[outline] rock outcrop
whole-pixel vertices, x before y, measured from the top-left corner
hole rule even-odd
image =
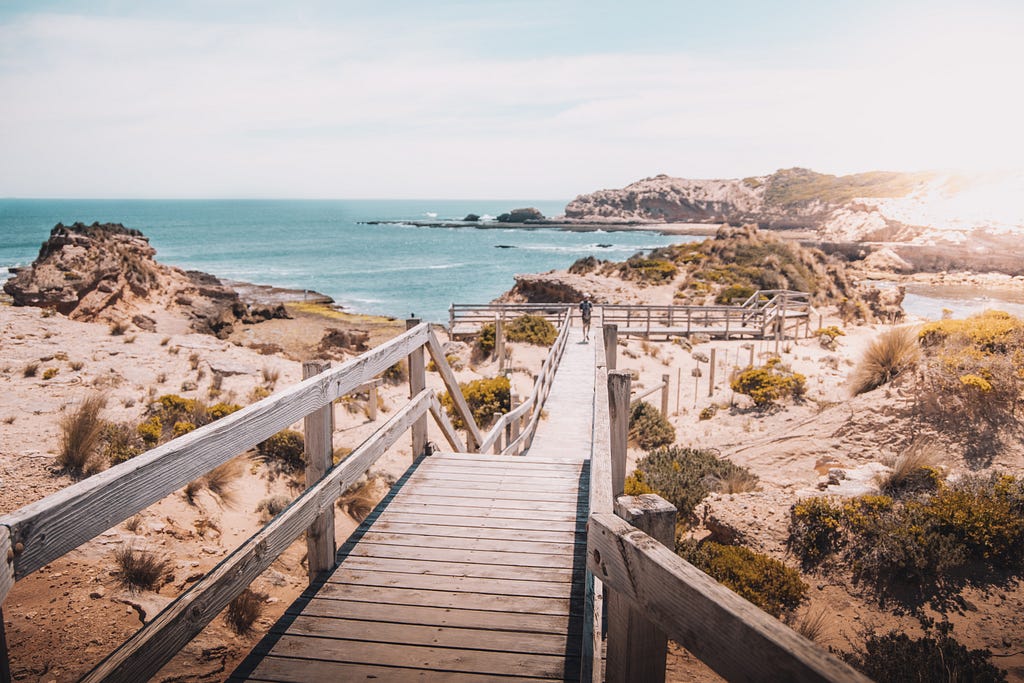
[[[874,172],[842,176],[828,175],[794,167],[765,176],[720,180],[691,180],[660,175],[635,182],[621,189],[603,190],[577,197],[566,206],[565,215],[569,220],[593,222],[704,223],[755,224],[762,228],[814,230],[820,239],[835,242],[869,242],[962,243],[978,234],[1001,235],[1016,239],[1024,230],[1024,215],[997,211],[991,196],[1012,197],[1024,189],[1024,177],[966,177],[946,174]]]
[[[283,306],[251,305],[241,301],[236,291],[212,275],[195,271],[186,271],[158,263],[154,258],[156,252],[142,232],[117,224],[75,224],[69,226],[56,224],[32,265],[18,270],[4,285],[4,291],[11,296],[16,306],[33,306],[55,310],[73,319],[128,324],[147,331],[180,331],[175,323],[182,322],[198,331],[226,337],[237,323],[251,323],[288,316]]]

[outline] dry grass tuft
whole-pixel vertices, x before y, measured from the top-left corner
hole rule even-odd
[[[850,376],[850,389],[852,395],[859,395],[889,382],[905,371],[914,367],[921,358],[921,353],[916,331],[911,327],[899,327],[884,332],[871,342],[860,362]]]
[[[143,520],[140,515],[137,514],[125,520],[124,525],[128,531],[134,534],[138,534],[141,528],[144,530]]]
[[[338,500],[338,507],[344,511],[353,519],[360,522],[365,520],[384,496],[386,491],[393,483],[379,475],[371,475],[366,479],[351,486]]]
[[[117,321],[110,325],[109,331],[111,336],[120,336],[124,334],[128,329],[128,325],[121,321]]]
[[[934,492],[943,478],[940,463],[942,452],[936,443],[925,440],[916,440],[892,463],[892,471],[878,477],[879,490],[882,494],[894,497],[909,493]]]
[[[34,361],[27,364],[22,371],[25,378],[31,378],[36,376],[38,372],[40,365],[39,361]]]
[[[226,621],[233,631],[239,635],[245,635],[252,629],[252,625],[262,616],[263,606],[267,596],[261,593],[257,593],[247,588],[229,604],[225,617]]]
[[[159,555],[147,550],[138,549],[130,545],[123,545],[114,552],[115,561],[120,571],[118,578],[119,582],[131,591],[140,590],[151,590],[158,589],[164,578],[169,574],[171,567],[171,561],[166,557]]]
[[[91,394],[85,398],[73,412],[66,413],[60,420],[60,450],[57,456],[57,463],[67,471],[77,476],[94,473],[100,466],[96,457],[105,423],[100,417],[100,411],[106,406],[106,398],[99,394]]]
[[[223,505],[230,506],[236,502],[237,496],[234,485],[242,474],[243,470],[243,463],[237,459],[233,459],[215,468],[202,478],[201,481],[209,491],[217,496]]]
[[[280,370],[275,368],[271,368],[265,365],[262,369],[262,376],[264,384],[271,390],[274,388],[280,377]]]
[[[816,610],[806,609],[792,616],[787,622],[790,627],[802,636],[812,641],[818,641],[824,633],[831,620],[829,613],[825,608],[820,608]]]
[[[269,522],[274,517],[286,508],[291,502],[291,498],[279,494],[264,499],[259,502],[255,511],[260,514],[260,518],[263,523]]]
[[[713,477],[711,482],[713,490],[720,493],[733,494],[753,491],[757,490],[759,479],[756,475],[745,469],[735,469],[723,475]]]

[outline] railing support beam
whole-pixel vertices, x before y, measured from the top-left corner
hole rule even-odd
[[[419,346],[408,355],[410,398],[415,397],[426,388],[426,381],[425,364],[423,347]],[[411,430],[413,460],[425,452],[427,437],[427,418],[425,413],[414,423]],[[419,319],[412,318],[406,320],[406,329],[412,329],[421,323]]]
[[[610,431],[610,451],[612,482],[612,494],[616,497],[623,494],[624,488],[630,407],[630,392],[631,374],[626,371],[613,371],[608,373],[608,388]]]
[[[307,489],[316,484],[333,465],[333,403],[329,402],[304,418],[304,439],[306,455],[305,481]],[[309,581],[312,583],[320,573],[333,570],[336,551],[334,518],[334,505],[324,509],[309,528],[306,537]],[[309,379],[330,368],[330,363],[321,361],[309,361],[303,363],[303,379]]]
[[[603,336],[606,366],[609,372],[616,369],[617,355],[617,324],[607,323],[603,325]]]
[[[631,601],[616,590],[608,590],[608,634],[606,679],[608,683],[663,683],[665,679],[667,640],[665,633],[645,617],[644,613],[632,607]],[[676,508],[657,495],[647,494],[639,496],[620,496],[615,503],[615,514],[667,547],[674,547]]]

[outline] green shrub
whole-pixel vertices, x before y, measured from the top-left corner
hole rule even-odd
[[[284,471],[294,471],[303,469],[305,465],[304,454],[304,439],[302,433],[292,430],[282,430],[257,445],[257,453],[261,459],[271,465]]]
[[[676,507],[681,520],[690,520],[696,505],[711,492],[714,478],[725,478],[738,471],[749,472],[748,470],[718,456],[716,451],[709,449],[696,449],[672,447],[656,449],[640,459],[633,475],[636,484],[645,486],[665,499]]]
[[[924,636],[913,639],[902,632],[893,630],[881,636],[871,635],[860,650],[852,653],[840,653],[841,657],[850,664],[878,683],[901,683],[905,681],[971,681],[975,683],[992,683],[1006,680],[1006,675],[991,662],[992,651],[980,649],[969,650],[950,635],[950,625],[946,622],[938,625],[934,634],[927,628]]]
[[[396,385],[408,380],[409,374],[407,360],[402,360],[393,365],[383,372],[382,377],[388,384]]]
[[[771,406],[784,397],[801,398],[806,390],[806,380],[804,375],[792,371],[782,365],[780,359],[776,357],[769,360],[764,367],[756,368],[748,368],[737,374],[730,384],[733,391],[749,396],[757,407],[763,409]]]
[[[459,384],[460,389],[471,411],[475,422],[480,426],[489,425],[492,421],[494,413],[507,413],[511,408],[510,383],[509,378],[504,376],[492,378],[485,378]],[[465,430],[466,426],[456,410],[454,402],[448,392],[443,392],[440,397],[442,403],[456,428]]]
[[[636,442],[641,449],[648,450],[672,444],[675,440],[676,436],[674,428],[658,409],[646,402],[638,400],[631,404],[629,424],[629,439]]]
[[[670,261],[658,258],[647,258],[637,255],[630,258],[620,266],[620,273],[624,278],[645,282],[658,283],[670,280],[677,274],[678,270],[676,265]]]
[[[103,457],[112,465],[120,464],[136,456],[145,450],[145,443],[137,428],[127,423],[114,423],[108,422],[103,426],[102,438],[104,442]]]
[[[195,430],[197,427],[193,422],[182,420],[174,423],[172,434],[174,438],[181,436]]]
[[[704,421],[712,419],[716,414],[718,409],[717,405],[713,404],[702,409],[699,414],[699,420]]]
[[[993,474],[989,476],[966,476],[952,484],[941,484],[933,494],[896,501],[886,496],[862,496],[838,503],[820,497],[800,501],[792,507],[789,546],[806,565],[812,565],[834,555],[846,562],[858,576],[872,580],[883,587],[895,581],[932,589],[937,582],[959,580],[969,573],[977,579],[983,575],[978,569],[1016,570],[1024,554],[1024,482],[1008,475]]]
[[[756,289],[752,286],[745,284],[736,284],[729,285],[721,290],[715,299],[715,303],[721,305],[731,305],[735,303],[743,303],[755,293]]]
[[[689,562],[764,611],[778,618],[796,608],[805,600],[808,588],[807,584],[802,581],[798,572],[775,559],[742,546],[725,545],[709,541],[699,544],[689,541],[679,543],[677,553]]]
[[[208,414],[212,422],[215,421],[233,413],[241,409],[241,405],[219,402],[209,407]]]
[[[59,372],[59,368],[55,367],[50,367],[45,370],[42,376],[42,380],[49,380],[56,376]]]
[[[482,326],[478,334],[476,344],[482,357],[488,357],[494,350],[496,342],[496,328],[494,323],[487,323]]]
[[[544,317],[533,315],[523,315],[512,320],[505,325],[504,329],[506,337],[509,341],[526,343],[543,346],[550,346],[556,341],[558,334],[557,328]]]

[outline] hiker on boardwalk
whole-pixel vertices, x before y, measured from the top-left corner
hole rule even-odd
[[[589,294],[584,294],[583,299],[579,305],[583,327],[584,341],[588,341],[591,322],[591,314],[593,306],[590,300]]]

